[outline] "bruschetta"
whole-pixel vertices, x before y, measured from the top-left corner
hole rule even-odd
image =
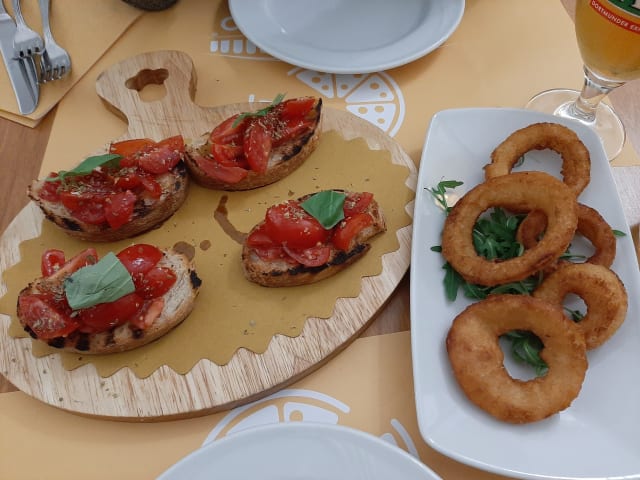
[[[157,142],[147,139],[128,140],[111,144],[106,154],[89,157],[71,171],[52,172],[47,178],[33,181],[28,190],[29,197],[37,203],[47,218],[73,237],[94,242],[108,242],[129,238],[159,226],[181,206],[186,197],[189,178],[184,161],[184,140],[180,135]]]
[[[269,106],[257,111],[238,114],[227,119],[202,138],[187,145],[187,157],[186,161],[189,171],[196,182],[208,188],[232,191],[253,189],[273,183],[287,176],[300,166],[314,150],[318,143],[321,130],[322,102],[321,98],[303,97],[281,101],[282,97],[277,97]]]
[[[251,230],[244,241],[242,253],[242,266],[245,277],[250,281],[268,287],[296,286],[314,283],[334,275],[362,257],[370,248],[369,239],[387,230],[386,223],[380,207],[370,192],[352,192],[340,190],[327,190],[275,205],[268,209],[263,220]]]
[[[150,244],[134,244],[115,254],[110,252],[99,260],[95,248],[88,248],[66,261],[63,251],[51,249],[44,252],[41,263],[42,277],[34,281],[20,292],[17,304],[17,316],[24,329],[34,338],[60,350],[91,354],[101,354],[125,351],[142,346],[164,335],[183,321],[192,310],[201,283],[192,261],[174,249],[162,250]]]

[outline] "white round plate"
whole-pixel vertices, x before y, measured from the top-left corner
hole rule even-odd
[[[297,66],[321,72],[354,74],[381,71],[409,63],[427,54],[439,46],[454,32],[461,20],[466,0],[404,0],[400,3],[384,0],[229,0],[230,11],[237,26],[244,35],[263,51],[281,60]]]
[[[419,480],[440,480],[437,475],[404,450],[368,433],[342,426],[307,422],[276,423],[275,424],[247,429],[212,442],[181,460],[160,476],[158,480],[206,479],[227,480],[245,480],[249,479],[272,480],[387,480],[393,478]]]

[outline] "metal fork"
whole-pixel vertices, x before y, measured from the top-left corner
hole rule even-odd
[[[44,39],[44,50],[40,59],[40,79],[42,83],[59,79],[67,75],[71,68],[71,60],[68,52],[57,44],[54,39],[50,27],[49,14],[50,0],[38,0],[40,8],[42,19]]]
[[[16,24],[16,33],[13,41],[14,57],[19,58],[29,57],[33,55],[40,54],[44,48],[44,44],[42,38],[35,31],[28,27],[22,14],[20,0],[13,0],[13,7]]]

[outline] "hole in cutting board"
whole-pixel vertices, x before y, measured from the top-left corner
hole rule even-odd
[[[164,69],[158,69],[154,70],[150,69],[143,69],[136,75],[126,80],[125,85],[128,89],[136,90],[139,94],[140,99],[145,102],[152,102],[162,99],[166,94],[166,87],[164,86],[164,82],[169,76],[168,70]]]

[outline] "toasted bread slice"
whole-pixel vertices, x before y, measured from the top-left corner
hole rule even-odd
[[[40,192],[46,180],[34,180],[28,189],[28,195],[42,210],[46,218],[56,224],[71,236],[83,240],[94,242],[110,242],[130,238],[139,234],[158,227],[167,219],[173,215],[183,203],[187,194],[189,179],[185,164],[181,161],[169,172],[159,175],[155,179],[161,187],[162,191],[160,198],[152,201],[138,200],[135,205],[132,219],[120,228],[116,229],[111,228],[107,222],[97,225],[87,223],[75,218],[67,208],[60,203],[48,201],[40,197]]]
[[[321,132],[322,110],[322,99],[319,98],[313,108],[314,122],[313,128],[308,131],[303,135],[295,138],[291,141],[272,149],[268,162],[267,172],[261,173],[249,170],[245,178],[235,183],[230,183],[211,177],[196,163],[195,156],[207,157],[211,157],[211,145],[208,134],[186,146],[186,163],[190,173],[197,183],[208,188],[230,191],[248,190],[258,188],[276,182],[285,177],[301,166],[318,145]]]
[[[98,333],[87,333],[76,331],[65,337],[58,337],[50,339],[39,339],[30,327],[19,317],[22,326],[32,337],[60,350],[88,354],[103,354],[119,352],[133,349],[149,343],[166,334],[182,322],[192,310],[201,282],[195,270],[193,262],[185,255],[173,249],[163,250],[163,257],[157,265],[161,267],[169,267],[176,275],[176,282],[172,287],[163,297],[164,305],[160,314],[148,328],[141,329],[127,323],[107,331]],[[65,275],[54,275],[45,279],[38,279],[21,291],[20,295],[38,293],[52,290],[51,282],[63,283]]]
[[[364,256],[370,249],[370,245],[366,241],[387,230],[383,213],[378,203],[373,199],[365,211],[373,218],[373,223],[359,232],[352,241],[347,251],[340,250],[332,246],[329,261],[319,266],[311,267],[300,264],[293,265],[286,260],[281,259],[270,261],[264,260],[257,254],[255,249],[248,245],[245,240],[242,252],[242,266],[245,277],[252,282],[268,287],[284,287],[311,284],[333,276]],[[247,237],[254,231],[260,228],[264,224],[264,220],[255,226]],[[303,202],[309,195],[299,199]]]

